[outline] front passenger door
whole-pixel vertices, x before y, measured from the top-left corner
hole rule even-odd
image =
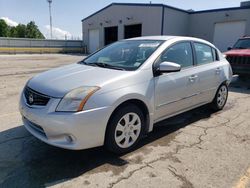
[[[154,78],[155,86],[155,111],[156,121],[164,118],[164,117],[173,115],[186,110],[191,107],[193,98],[197,95],[197,89],[196,85],[197,75],[193,74],[193,69],[194,61],[193,56],[192,47],[190,42],[181,42],[173,45],[166,49],[157,60],[154,65],[154,66],[158,67],[160,63],[165,61],[169,62],[173,62],[181,65],[181,72],[176,72],[168,73],[159,75]]]

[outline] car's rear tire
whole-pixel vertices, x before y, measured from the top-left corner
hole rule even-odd
[[[136,105],[132,104],[128,104],[120,107],[115,111],[110,120],[108,124],[106,133],[105,138],[105,147],[110,151],[114,153],[119,154],[126,153],[134,149],[137,144],[141,138],[143,134],[145,126],[145,120],[144,116],[142,112]]]
[[[227,101],[228,95],[228,86],[226,84],[222,84],[222,86],[221,84],[217,91],[213,101],[211,104],[211,106],[215,111],[219,111],[223,109]]]

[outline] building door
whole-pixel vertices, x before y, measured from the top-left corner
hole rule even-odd
[[[105,45],[107,45],[117,41],[118,39],[118,27],[116,26],[114,27],[106,27],[104,30],[105,41]]]
[[[126,39],[135,37],[139,37],[142,36],[142,24],[137,24],[135,25],[129,25],[125,26],[124,38]]]
[[[99,29],[91,29],[93,30],[89,30],[89,53],[93,53],[94,52],[100,48],[100,40],[99,33]]]
[[[227,51],[228,46],[229,47],[232,47],[237,40],[245,35],[246,22],[244,21],[237,21],[233,22],[229,22],[217,23],[215,24],[214,35],[214,41],[213,41],[215,45],[216,46],[223,52]]]

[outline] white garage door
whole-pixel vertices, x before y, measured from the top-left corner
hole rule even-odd
[[[229,47],[232,47],[237,40],[238,39],[243,36],[245,35],[245,31],[246,25],[245,21],[237,21],[233,22],[229,22],[217,23],[215,24],[214,37],[214,43],[222,52],[227,51],[228,46]]]
[[[99,34],[99,29],[92,29],[94,30],[89,30],[89,52],[92,53],[96,51],[98,49],[99,49],[100,40],[98,39],[100,39]]]

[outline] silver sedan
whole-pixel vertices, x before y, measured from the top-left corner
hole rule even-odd
[[[133,150],[143,135],[153,131],[154,123],[209,103],[214,110],[221,110],[226,103],[228,95],[228,88],[232,75],[231,67],[218,49],[212,44],[204,40],[187,37],[163,36],[155,36],[153,37],[142,37],[119,41],[108,46],[92,54],[80,62],[66,66],[50,70],[34,77],[27,82],[20,99],[20,111],[23,118],[24,125],[29,132],[39,139],[47,143],[58,147],[75,150],[83,149],[105,145],[108,150],[117,153],[123,153]]]

